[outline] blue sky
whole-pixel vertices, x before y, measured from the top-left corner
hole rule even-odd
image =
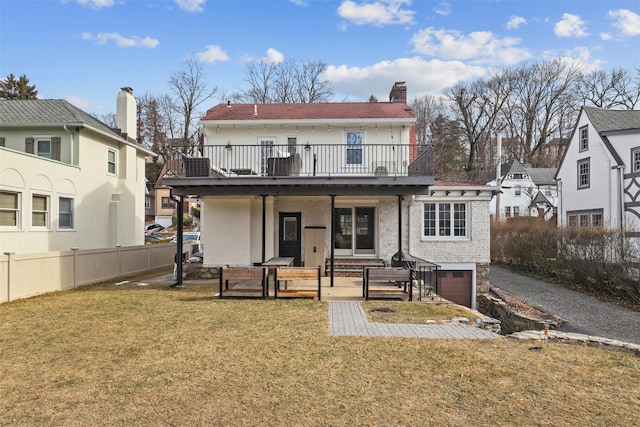
[[[171,73],[184,69],[184,58],[197,58],[203,62],[207,85],[218,88],[220,94],[234,92],[246,87],[244,80],[247,61],[295,59],[324,61],[328,66],[325,77],[332,82],[336,91],[334,101],[365,101],[372,94],[384,102],[394,81],[407,81],[409,101],[426,93],[436,94],[459,81],[485,77],[492,69],[558,57],[573,61],[585,70],[640,67],[640,0],[451,0],[447,1],[403,0],[0,0],[0,77],[26,74],[42,98],[66,99],[86,111],[99,115],[115,112],[116,96],[120,87],[131,86],[135,95],[169,93],[167,82]],[[225,100],[220,97],[211,100],[210,107]]]

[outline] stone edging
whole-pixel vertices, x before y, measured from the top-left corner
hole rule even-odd
[[[523,340],[537,340],[539,341],[546,340],[563,343],[578,344],[584,344],[591,347],[610,349],[628,352],[640,356],[640,345],[625,342],[612,339],[582,334],[549,330],[546,336],[544,331],[536,330],[528,330],[510,334],[508,337]]]

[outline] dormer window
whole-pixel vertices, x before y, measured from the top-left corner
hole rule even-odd
[[[588,146],[588,126],[584,126],[580,128],[579,129],[579,152],[587,151],[589,147]]]
[[[522,173],[513,173],[512,175],[512,179],[516,180],[520,180],[524,179],[524,174]]]

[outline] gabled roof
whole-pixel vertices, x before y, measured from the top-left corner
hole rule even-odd
[[[539,204],[543,204],[552,205],[551,203],[545,195],[540,191],[538,191],[533,199],[531,204],[534,205]]]
[[[74,126],[87,125],[98,130],[111,134],[120,138],[123,138],[102,122],[66,101],[61,99],[39,99],[35,100],[8,100],[0,101],[0,125],[7,126],[58,126],[65,125]]]
[[[557,168],[525,168],[531,179],[536,185],[556,185],[555,179],[555,175],[557,171]]]
[[[503,179],[510,173],[528,173],[524,166],[516,159],[508,161],[501,164],[501,178]],[[496,179],[496,170],[491,172],[488,178],[489,181],[492,181]]]
[[[250,120],[254,121],[267,120],[328,120],[381,119],[405,119],[409,121],[415,121],[413,113],[408,104],[400,103],[372,102],[355,102],[353,103],[293,103],[271,104],[220,104],[208,110],[202,121],[235,121]]]
[[[598,133],[614,131],[630,130],[635,129],[640,129],[640,110],[609,110],[593,107],[584,106],[583,109],[593,126]]]

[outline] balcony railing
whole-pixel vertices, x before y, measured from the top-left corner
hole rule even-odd
[[[180,147],[175,147],[167,168],[177,177],[214,177],[219,178],[234,177],[296,177],[369,176],[374,177],[425,176],[432,174],[432,148],[407,144],[351,145],[326,144],[318,145],[227,145],[200,146],[195,157],[186,156],[180,151]]]

